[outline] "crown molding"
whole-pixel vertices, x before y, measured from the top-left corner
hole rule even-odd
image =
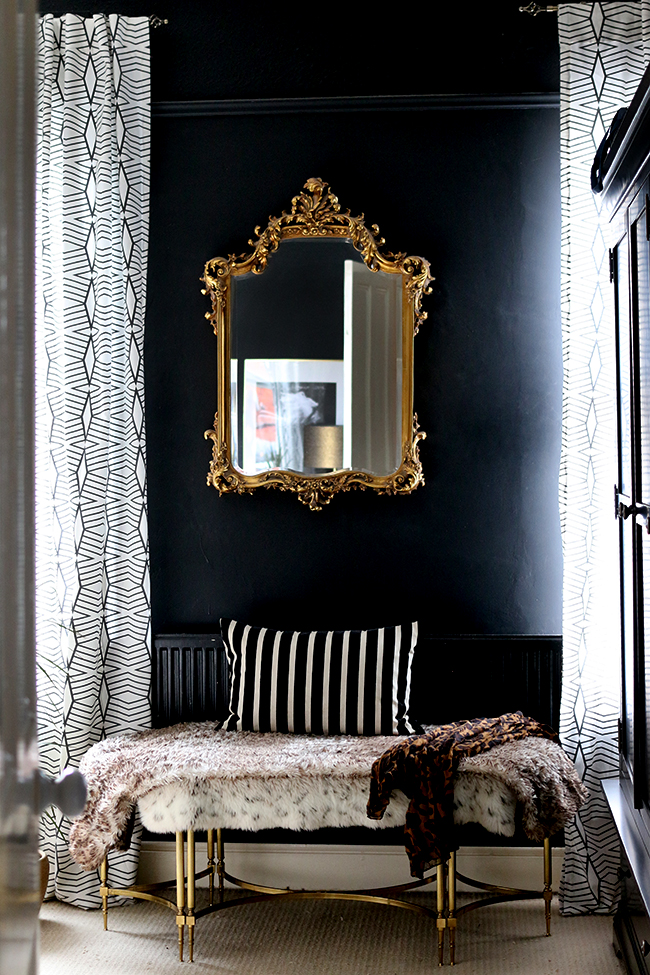
[[[252,115],[381,111],[482,110],[517,109],[558,109],[560,102],[559,92],[533,92],[532,93],[486,94],[387,95],[365,96],[291,98],[272,98],[171,101],[153,101],[151,108],[153,117],[212,117],[228,115]]]

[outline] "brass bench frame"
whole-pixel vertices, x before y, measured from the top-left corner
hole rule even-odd
[[[486,884],[469,878],[457,872],[455,851],[451,853],[447,861],[440,861],[434,866],[435,872],[421,880],[380,888],[353,890],[297,890],[264,886],[244,881],[229,874],[225,868],[224,842],[221,829],[209,829],[207,833],[207,867],[196,872],[195,838],[193,830],[176,833],[176,880],[113,889],[108,883],[108,857],[100,865],[100,885],[104,930],[108,930],[108,899],[112,896],[130,897],[158,903],[174,911],[178,928],[179,959],[183,962],[184,944],[184,928],[188,929],[189,962],[194,960],[194,933],[197,919],[225,909],[274,899],[278,901],[316,899],[360,901],[402,908],[435,920],[437,929],[438,965],[444,965],[445,930],[449,932],[449,965],[455,965],[457,920],[470,911],[497,903],[513,900],[543,898],[545,906],[546,935],[551,935],[552,867],[550,840],[545,837],[543,844],[544,884],[542,892]],[[400,895],[436,882],[436,910],[401,899]],[[457,881],[492,894],[457,908]],[[196,910],[196,881],[207,876],[209,881],[208,906]],[[224,896],[225,881],[256,895],[225,901]],[[171,900],[156,893],[175,886],[176,900]],[[187,873],[185,869],[185,836],[187,836]],[[217,880],[215,899],[215,876]]]

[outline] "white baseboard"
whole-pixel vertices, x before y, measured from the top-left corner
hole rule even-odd
[[[350,846],[307,844],[230,843],[225,846],[226,869],[232,876],[262,885],[293,888],[346,889],[370,888],[408,882],[411,878],[404,848],[395,846]],[[497,885],[541,890],[543,886],[543,858],[541,848],[495,847],[464,847],[458,852],[457,870],[469,878]],[[144,841],[141,850],[138,877],[138,884],[158,882],[175,877],[175,846],[173,841]],[[558,889],[565,850],[559,848],[552,851],[553,889]],[[197,870],[205,867],[206,843],[196,843]],[[459,890],[470,889],[459,884]]]

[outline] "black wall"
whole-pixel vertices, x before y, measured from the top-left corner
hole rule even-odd
[[[68,10],[158,14],[171,22],[152,32],[152,170],[148,302],[145,350],[149,504],[154,632],[214,628],[220,614],[278,626],[366,626],[418,618],[429,633],[560,633],[561,561],[557,496],[561,409],[561,353],[559,311],[559,111],[553,99],[521,99],[522,92],[558,92],[558,63],[555,18],[528,18],[513,5],[443,14],[419,11],[406,22],[395,16],[369,27],[367,5],[326,6],[327,15],[291,22],[287,11],[255,4],[218,10],[203,0],[187,4],[66,4]],[[209,307],[198,282],[207,258],[245,250],[255,226],[280,213],[311,175],[328,181],[344,206],[378,224],[389,248],[427,257],[437,281],[425,305],[429,318],[416,340],[415,409],[428,436],[421,449],[426,485],[406,498],[388,498],[361,491],[337,496],[323,512],[312,513],[292,496],[275,491],[221,498],[204,484],[211,450],[202,436],[214,415],[216,342],[203,316]],[[170,115],[171,101],[451,94],[465,97],[393,105],[327,103],[291,112],[287,103],[208,105],[181,105]]]

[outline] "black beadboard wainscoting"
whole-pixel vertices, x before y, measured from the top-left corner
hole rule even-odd
[[[422,723],[443,723],[518,710],[557,729],[559,722],[562,664],[562,636],[514,635],[467,635],[439,636],[421,635],[415,651],[412,678],[412,713]],[[220,720],[227,715],[228,666],[221,636],[216,633],[160,634],[154,638],[152,665],[152,726],[161,727],[184,721]],[[354,827],[346,829],[322,829],[308,835],[310,844],[403,845],[402,827],[378,830]],[[520,826],[512,840],[489,833],[478,826],[468,824],[462,828],[462,846],[532,846]],[[296,833],[278,829],[251,833],[229,830],[224,834],[230,842],[296,843]],[[563,846],[563,832],[553,836],[553,847]],[[144,839],[161,840],[160,835],[144,832]]]
[[[518,710],[557,729],[559,722],[562,662],[562,640],[560,636],[475,635],[433,636],[420,636],[414,657],[412,687],[412,712],[422,723],[440,723],[498,714]],[[152,669],[152,726],[161,727],[184,721],[219,720],[227,714],[227,659],[220,634],[161,634],[154,638]]]

